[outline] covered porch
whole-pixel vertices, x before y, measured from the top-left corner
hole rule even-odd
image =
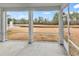
[[[56,55],[60,56],[58,55],[62,56],[66,56],[67,55],[69,51],[68,44],[64,39],[64,26],[62,17],[63,15],[63,9],[68,6],[68,4],[64,4],[60,3],[56,4],[58,3],[53,4],[51,3],[44,3],[46,4],[42,3],[34,3],[36,4],[32,3],[15,3],[13,4],[9,3],[11,4],[6,3],[2,3],[1,5],[0,3],[0,25],[1,23],[0,28],[0,42],[1,40],[0,45],[0,55],[27,55],[25,56],[29,55],[33,55],[31,56],[36,55],[38,55],[43,56],[41,55],[48,56],[55,56],[53,55],[58,56]],[[51,11],[53,10],[57,10],[59,13],[59,38],[58,42],[37,42],[33,40],[33,11]],[[28,16],[29,14],[29,40],[27,41],[9,41],[6,39],[7,27],[6,12],[7,11],[25,11],[27,10],[29,12]],[[69,20],[69,17],[68,18]],[[69,23],[68,24],[69,26]]]

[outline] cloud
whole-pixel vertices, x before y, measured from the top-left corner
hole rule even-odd
[[[18,16],[14,15],[10,15],[11,18],[20,19],[24,18],[27,19],[28,19],[28,16],[26,15],[16,15]]]
[[[70,11],[70,14],[73,14],[73,11]]]
[[[43,12],[43,14],[51,14],[51,12]]]
[[[77,5],[74,5],[74,8],[79,8],[79,4],[75,4]]]
[[[19,19],[23,18],[28,19],[28,13],[26,12],[7,12],[7,15],[10,15],[11,18]]]
[[[70,14],[73,14],[73,11],[69,11]],[[68,11],[64,12],[67,14],[68,14]]]

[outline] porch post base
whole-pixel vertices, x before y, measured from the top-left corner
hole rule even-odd
[[[32,42],[28,42],[28,44],[32,44]]]
[[[60,43],[60,45],[65,45],[61,43]]]

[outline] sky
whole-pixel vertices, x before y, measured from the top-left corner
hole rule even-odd
[[[73,12],[74,11],[79,13],[79,4],[75,3],[71,3],[70,5],[69,3],[69,8],[70,12]],[[67,8],[66,9],[65,7],[64,12],[67,12]]]
[[[38,11],[40,12],[36,11],[34,12],[33,13],[33,19],[40,17],[46,18],[47,19],[52,20],[54,15],[56,12],[57,11]],[[9,14],[11,18],[21,19],[22,18],[28,19],[28,12],[27,11],[23,11],[17,12],[13,11],[11,12],[7,12],[8,16]]]
[[[57,11],[34,11],[33,14],[33,19],[36,18],[41,17],[49,19],[47,20],[52,20],[56,12]],[[28,12],[26,11],[22,11],[18,12],[12,11],[11,12],[9,11],[8,10],[7,15],[10,15],[11,18],[21,19],[22,18],[28,19]],[[72,3],[69,5],[71,14],[74,10],[75,11],[79,13],[79,4],[73,3]],[[66,9],[65,7],[64,12],[67,12],[67,8]]]

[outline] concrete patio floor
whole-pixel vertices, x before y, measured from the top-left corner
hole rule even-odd
[[[66,54],[64,48],[56,42],[33,42],[33,44],[32,45],[28,45],[27,42],[28,41],[7,41],[5,42],[0,42],[0,56],[66,56]]]

